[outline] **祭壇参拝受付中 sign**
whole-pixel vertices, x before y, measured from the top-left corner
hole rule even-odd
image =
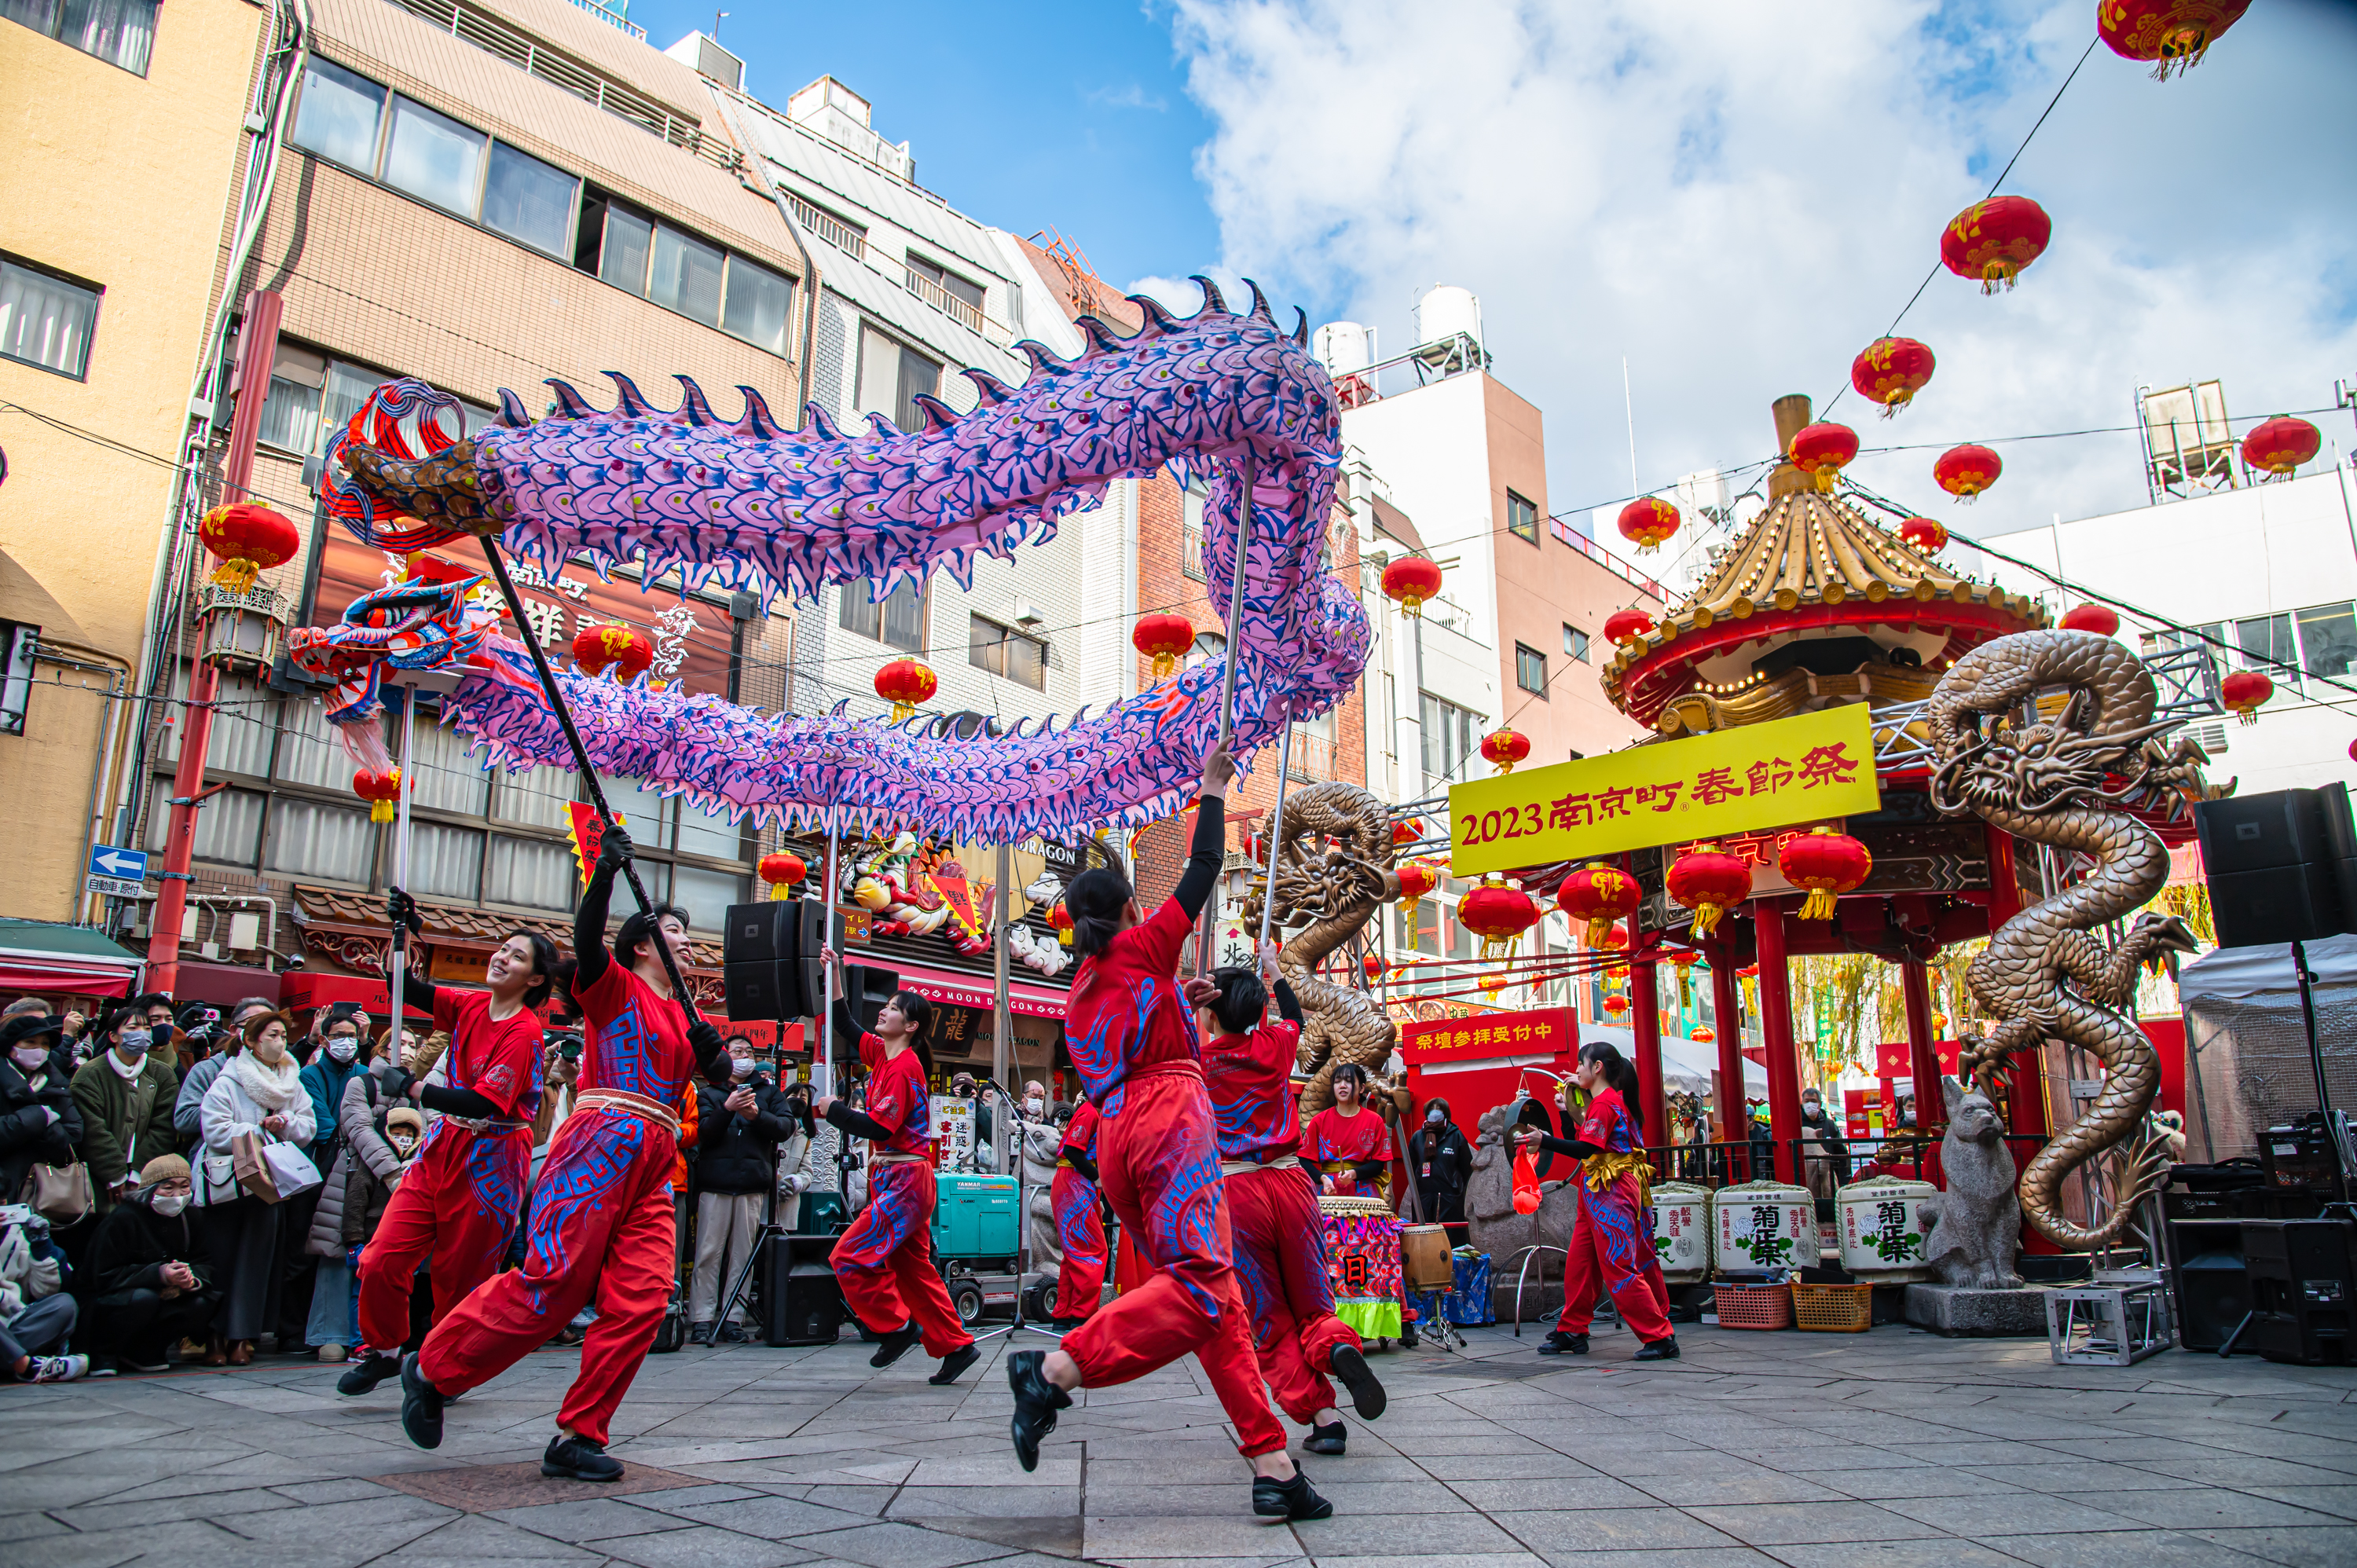
[[[1609,755],[1526,769],[1449,788],[1451,872],[1462,877],[1698,840],[1878,809],[1869,714],[1862,703],[1661,744],[1637,746]]]
[[[1404,1058],[1430,1071],[1435,1064],[1507,1058],[1546,1058],[1577,1044],[1577,1026],[1571,1008],[1554,1007],[1522,1011],[1491,1013],[1480,1016],[1403,1023],[1399,1028]]]

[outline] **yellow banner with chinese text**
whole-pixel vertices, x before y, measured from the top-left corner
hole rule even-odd
[[[1867,705],[1849,703],[1813,713],[1451,786],[1451,872],[1465,876],[1700,840],[1804,821],[1874,811],[1879,805]]]

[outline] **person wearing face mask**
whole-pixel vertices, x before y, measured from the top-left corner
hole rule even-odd
[[[156,992],[140,995],[131,1004],[145,1019],[151,1036],[151,1048],[165,1064],[172,1069],[177,1079],[179,1071],[173,999],[167,993]]]
[[[1837,1185],[1850,1180],[1852,1162],[1839,1126],[1825,1110],[1820,1090],[1813,1086],[1803,1090],[1801,1122],[1804,1136],[1813,1135],[1824,1150],[1824,1156],[1812,1164],[1830,1164]]]
[[[150,1013],[135,1004],[113,1009],[102,1017],[97,1033],[104,1048],[76,1071],[70,1089],[83,1122],[79,1155],[89,1167],[95,1209],[101,1218],[142,1185],[141,1169],[149,1159],[176,1151],[173,1107],[178,1091],[178,1077],[156,1047]]]
[[[315,1347],[320,1361],[343,1362],[354,1339],[351,1267],[342,1236],[344,1197],[351,1156],[342,1126],[341,1109],[351,1084],[368,1076],[368,1050],[356,1008],[340,1004],[324,1012],[319,1028],[319,1047],[299,1076],[311,1101],[317,1131],[309,1153],[323,1179],[313,1198],[307,1221],[298,1213],[288,1220],[300,1225],[313,1277],[303,1334],[304,1342]]]
[[[152,1373],[167,1370],[168,1347],[185,1336],[203,1333],[220,1308],[221,1297],[200,1225],[201,1211],[189,1208],[193,1176],[187,1161],[175,1154],[161,1154],[140,1166],[134,1188],[111,1210],[97,1230],[84,1271],[91,1290],[90,1341],[94,1356],[125,1372]]]
[[[1452,1246],[1466,1240],[1465,1192],[1473,1159],[1472,1146],[1451,1119],[1451,1109],[1447,1100],[1437,1097],[1427,1102],[1423,1122],[1408,1140],[1407,1160],[1424,1221],[1446,1225]]]
[[[205,1358],[207,1365],[250,1365],[259,1336],[277,1326],[288,1241],[284,1207],[246,1193],[234,1176],[233,1140],[247,1133],[307,1148],[315,1138],[313,1110],[291,1052],[292,1020],[274,1011],[250,1015],[240,1031],[239,1045],[205,1094],[201,1111],[202,1157],[196,1163],[193,1197],[205,1210],[205,1233],[223,1296]]]
[[[183,1008],[179,1031],[186,1036],[199,1028],[210,1053],[194,1063],[182,1074],[175,1108],[175,1124],[183,1153],[188,1155],[201,1178],[201,1113],[204,1098],[225,1068],[228,1058],[242,1047],[241,1030],[248,1019],[275,1012],[274,1004],[256,996],[238,1001],[223,1023],[221,1015],[198,1002]],[[196,1201],[202,1207],[201,1191]]]
[[[55,1016],[26,1013],[0,1022],[0,1198],[12,1198],[22,1190],[33,1165],[69,1165],[77,1163],[77,1149],[82,1138],[82,1118],[70,1092],[71,1068],[61,1041],[62,1021]]]
[[[741,1269],[759,1222],[768,1194],[775,1189],[777,1149],[792,1130],[791,1112],[770,1076],[758,1070],[752,1042],[740,1035],[726,1039],[732,1081],[726,1090],[705,1081],[695,1086],[699,1101],[695,1187],[695,1239],[689,1307],[691,1343],[741,1343],[747,1338],[748,1303],[740,1294],[726,1323],[715,1323],[722,1278]]]

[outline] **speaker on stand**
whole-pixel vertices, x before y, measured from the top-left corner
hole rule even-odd
[[[825,907],[814,899],[788,899],[729,906],[724,928],[724,980],[727,1015],[731,1019],[777,1021],[825,1015],[821,952],[825,938]]]

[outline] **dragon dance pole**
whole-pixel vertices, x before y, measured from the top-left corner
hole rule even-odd
[[[393,886],[406,891],[411,838],[410,798],[413,786],[412,765],[414,725],[416,720],[416,691],[404,687],[393,853]],[[389,967],[389,1000],[391,1012],[390,1060],[396,1066],[402,1065],[405,1021],[405,979],[407,965],[407,922],[396,920],[393,934],[392,961]]]
[[[1264,908],[1260,931],[1252,963],[1257,969],[1259,947],[1269,942],[1272,929],[1275,897],[1274,878],[1277,855],[1284,837],[1282,815],[1289,776],[1289,764],[1294,728],[1288,704],[1287,715],[1280,753],[1280,768],[1275,804],[1272,817],[1269,853],[1264,891]]]
[[[615,820],[537,636],[492,535],[479,536],[483,552],[533,663],[542,688],[567,741],[590,799],[606,830],[610,830]],[[675,997],[691,1025],[703,1020],[683,981],[670,946],[657,929],[655,946]],[[642,913],[653,908],[632,861],[624,864],[623,873]]]
[[[1256,456],[1248,446],[1241,459],[1242,489],[1227,623],[1227,662],[1222,683],[1219,746],[1226,746],[1233,731],[1235,695],[1240,660],[1238,627],[1243,612],[1244,574],[1254,523]],[[1195,972],[1203,976],[1213,967],[1213,931],[1216,924],[1218,903],[1216,897],[1207,900],[1198,930]]]

